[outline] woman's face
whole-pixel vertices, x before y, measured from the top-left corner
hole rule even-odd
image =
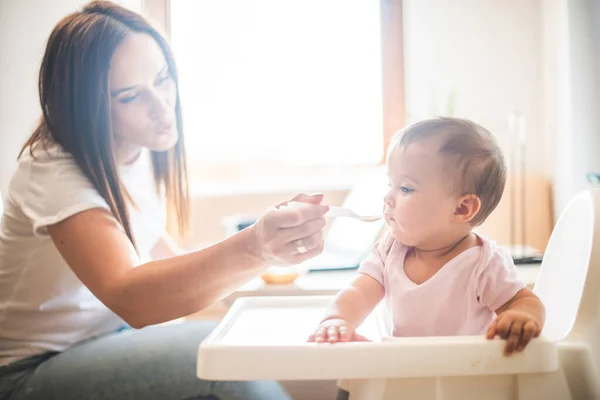
[[[142,147],[155,151],[165,151],[170,149],[177,143],[178,137],[175,111],[177,92],[176,85],[169,71],[166,59],[159,45],[149,34],[131,33],[117,49],[112,57],[109,78],[112,124],[118,161],[124,163],[131,161],[136,157]]]

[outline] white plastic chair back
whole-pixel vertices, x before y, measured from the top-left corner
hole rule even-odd
[[[600,235],[600,189],[593,189],[581,193],[571,200],[560,217],[552,233],[543,261],[538,279],[534,287],[534,291],[546,306],[547,320],[542,334],[549,339],[557,341],[565,339],[569,341],[584,342],[591,348],[595,365],[600,365]]]

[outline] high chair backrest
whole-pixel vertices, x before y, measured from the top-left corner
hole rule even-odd
[[[546,323],[542,333],[546,337],[553,340],[565,339],[584,342],[590,346],[596,362],[600,361],[600,318],[599,314],[600,282],[600,189],[591,189],[578,194],[567,206],[556,223],[546,250],[538,279],[534,287],[534,292],[540,297],[546,308]]]

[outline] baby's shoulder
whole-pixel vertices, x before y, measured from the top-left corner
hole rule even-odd
[[[508,249],[503,246],[499,246],[495,241],[480,235],[478,236],[482,242],[480,259],[478,265],[478,275],[500,269],[511,269],[516,268],[513,260]]]
[[[378,251],[381,257],[384,262],[394,258],[400,257],[406,253],[407,246],[403,244],[398,241],[392,236],[391,232],[387,232],[379,241],[378,246]]]

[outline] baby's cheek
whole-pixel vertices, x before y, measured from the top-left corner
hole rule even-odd
[[[424,202],[417,199],[411,201],[407,204],[407,208],[403,212],[405,219],[412,221],[414,223],[421,223],[428,220],[431,212],[429,208],[430,206]]]
[[[401,231],[412,236],[419,235],[419,233],[426,229],[427,222],[423,216],[415,213],[406,213],[397,221]]]

